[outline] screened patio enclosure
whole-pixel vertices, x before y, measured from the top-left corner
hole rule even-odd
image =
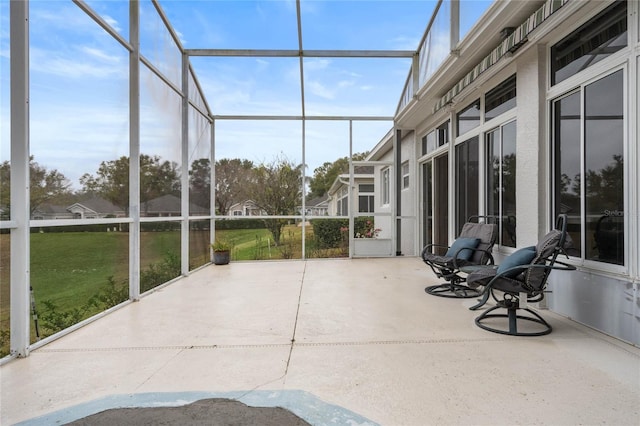
[[[297,259],[358,256],[355,237],[369,221],[389,247],[387,255],[401,254],[399,228],[414,234],[417,218],[399,213],[400,158],[370,162],[376,190],[359,197],[355,174],[381,139],[397,145],[401,132],[394,128],[394,117],[410,93],[416,93],[491,2],[434,1],[430,2],[377,2],[361,12],[372,30],[354,36],[338,2],[268,2],[260,7],[275,9],[289,20],[280,26],[259,19],[261,9],[244,2],[228,2],[222,14],[223,2],[171,2],[133,1],[5,2],[1,4],[3,50],[11,53],[2,57],[2,201],[1,315],[2,355],[25,356],[33,349],[98,317],[118,305],[210,263],[210,245],[216,237],[233,239],[235,260]],[[348,209],[339,212],[311,203],[315,171],[342,158],[346,161]],[[402,20],[407,41],[394,44],[380,36],[389,20]],[[218,37],[201,29],[242,32],[243,21],[265,37]],[[327,32],[317,15],[319,6],[336,9],[329,12],[340,31]],[[340,232],[320,242],[315,223]],[[378,180],[383,167],[392,186],[382,195]],[[374,208],[383,195],[388,203],[385,209]],[[235,4],[238,12],[227,14],[228,4]]]

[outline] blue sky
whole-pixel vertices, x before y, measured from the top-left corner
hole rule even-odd
[[[95,173],[100,163],[128,154],[128,52],[69,0],[32,0],[30,8],[31,152],[40,164],[64,173],[76,188],[82,173]],[[357,50],[415,50],[437,2],[425,0],[401,1],[332,1],[306,0],[301,3],[304,49]],[[160,3],[185,48],[260,49],[298,49],[295,0],[268,1],[165,0]],[[213,114],[270,115],[301,115],[299,64],[298,58],[207,58],[191,58],[197,76]],[[393,116],[410,66],[409,59],[305,58],[305,112],[310,115],[350,116],[357,115]],[[301,123],[296,121],[216,121],[217,157],[239,157],[258,162],[273,160],[276,153],[296,162],[301,162]],[[174,142],[179,135],[179,99],[148,71],[141,75],[142,99],[141,151],[179,162],[179,154]],[[178,85],[179,54],[148,1],[141,1],[141,53]],[[308,122],[306,129],[308,174],[324,162],[348,155],[348,122]],[[0,0],[0,115],[1,135],[0,160],[9,160],[9,0]],[[86,2],[124,37],[128,39],[128,2],[119,0],[91,1]],[[371,149],[391,127],[391,122],[354,122],[354,153]],[[469,22],[474,21],[489,2],[468,0],[466,9]],[[193,156],[206,155],[201,146],[192,150]]]

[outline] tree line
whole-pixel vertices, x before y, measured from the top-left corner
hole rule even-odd
[[[215,162],[215,210],[218,215],[227,215],[235,203],[251,200],[258,209],[268,215],[297,215],[302,198],[303,165],[294,163],[282,155],[267,163],[256,164],[246,159],[222,159]],[[114,160],[102,161],[95,173],[85,173],[79,178],[80,190],[74,190],[70,180],[57,169],[49,169],[38,163],[31,155],[29,164],[30,180],[30,207],[32,215],[38,208],[47,205],[69,205],[88,196],[100,197],[127,212],[129,207],[129,157],[122,156]],[[159,156],[140,154],[140,202],[144,203],[166,194],[181,195],[181,171],[177,163],[163,159]],[[189,171],[189,192],[190,202],[207,210],[211,208],[210,194],[212,178],[211,161],[205,157],[192,162]],[[344,157],[332,162],[327,162],[314,170],[314,175],[309,179],[307,199],[324,196],[338,175],[348,171],[348,158]],[[7,160],[0,164],[0,205],[4,219],[9,218],[11,165]],[[287,220],[265,220],[265,224],[272,234],[275,244],[279,244],[282,228]],[[366,154],[355,154],[354,160],[363,159]]]

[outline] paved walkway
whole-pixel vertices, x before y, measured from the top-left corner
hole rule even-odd
[[[599,424],[640,425],[640,349],[608,337],[548,311],[541,311],[555,329],[549,336],[522,339],[490,333],[475,326],[473,319],[479,314],[465,309],[475,301],[439,298],[424,294],[424,286],[436,283],[430,270],[417,258],[386,259],[328,260],[239,263],[207,267],[60,339],[33,351],[30,357],[10,362],[1,367],[0,423],[52,424],[70,421],[110,407],[178,405],[209,397],[230,397],[255,406],[284,406],[311,424],[450,425],[512,425],[516,424],[583,425]]]

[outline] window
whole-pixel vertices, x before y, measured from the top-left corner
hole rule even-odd
[[[406,189],[409,188],[409,162],[407,161],[403,163],[402,164],[401,168],[402,174],[402,189]]]
[[[485,121],[491,120],[504,112],[508,111],[516,106],[516,76],[514,75],[509,78],[487,93],[485,97]]]
[[[374,213],[374,184],[359,184],[359,204],[358,211],[361,213]]]
[[[425,155],[429,153],[434,151],[436,148],[436,132],[435,130],[430,132],[426,135],[422,137],[422,155]]]
[[[382,181],[381,191],[382,193],[382,205],[389,205],[390,201],[390,168],[386,168],[382,170],[381,182]]]
[[[487,216],[498,216],[499,230],[499,244],[511,247],[516,247],[516,121],[512,121],[487,133],[486,138],[487,201]]]
[[[456,222],[457,235],[469,217],[478,214],[478,197],[479,187],[478,183],[479,173],[479,138],[476,136],[456,146],[455,151],[455,186],[456,208]]]
[[[436,128],[437,144],[438,147],[442,146],[448,143],[449,141],[449,120],[446,121],[446,122]]]
[[[430,132],[422,138],[422,155],[425,155],[446,144],[449,142],[449,121],[447,121]]]
[[[624,138],[623,71],[620,70],[592,83],[585,85],[568,95],[553,101],[553,171],[554,215],[565,213],[569,216],[569,229],[577,254],[584,259],[616,264],[624,264],[624,155],[623,144]]]
[[[551,48],[551,64],[552,86],[572,76],[618,51],[627,45],[627,1],[616,1],[615,3]]]
[[[433,228],[434,224],[433,217],[433,162],[430,160],[422,165],[422,207],[423,213],[422,217],[423,223],[423,233],[422,246],[433,243]]]
[[[480,100],[476,100],[476,101],[467,107],[457,114],[457,118],[456,122],[457,126],[457,136],[461,135],[479,126],[480,124]]]
[[[339,190],[338,195],[337,206],[337,210],[336,214],[340,216],[346,216],[349,214],[348,197],[348,193],[347,188],[344,187]]]

